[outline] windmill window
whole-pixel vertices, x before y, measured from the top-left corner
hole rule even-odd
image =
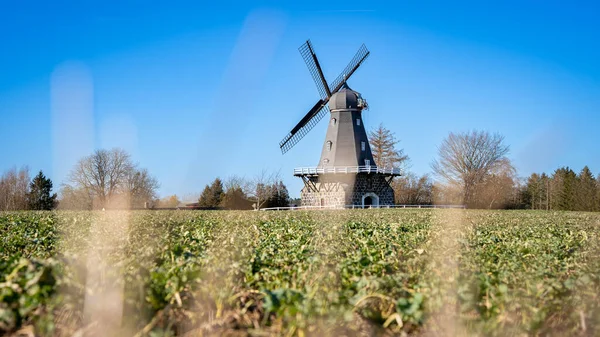
[[[361,143],[361,150],[364,151],[365,151],[366,145],[364,141],[362,142]]]
[[[329,158],[328,160],[327,158],[323,160],[324,164],[328,164],[329,162]]]
[[[360,119],[356,119],[356,125],[359,126],[360,126],[361,122],[360,124]]]
[[[336,118],[332,118],[331,121],[331,125],[334,126],[335,126],[337,121]]]
[[[327,150],[330,151],[331,151],[332,147],[332,143],[331,141],[327,141]]]

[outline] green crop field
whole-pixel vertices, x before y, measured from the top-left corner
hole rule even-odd
[[[600,336],[600,214],[568,212],[431,210],[397,210],[373,210],[262,212],[209,211],[105,212],[26,212],[0,213],[0,333],[47,336],[98,335],[128,336],[285,335],[311,336],[376,335],[519,336],[523,335]]]

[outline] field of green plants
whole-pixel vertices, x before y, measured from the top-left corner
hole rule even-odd
[[[247,211],[23,212],[0,213],[0,335],[49,336],[205,336],[218,335],[241,336],[338,336],[342,335],[493,336],[549,335],[600,336],[600,214],[569,212],[441,210],[373,210],[258,212]]]

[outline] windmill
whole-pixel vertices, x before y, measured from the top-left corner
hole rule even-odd
[[[301,196],[303,206],[331,206],[336,207],[349,206],[356,207],[390,205],[394,204],[394,195],[390,183],[393,178],[401,174],[400,169],[391,167],[377,167],[373,158],[362,118],[362,112],[368,108],[367,102],[362,96],[347,85],[347,81],[370,54],[364,43],[341,74],[329,85],[326,81],[310,39],[298,49],[299,50],[317,87],[320,97],[316,103],[283,139],[279,144],[283,154],[287,152],[295,145],[326,115],[330,114],[330,120],[319,163],[316,167],[303,167],[294,170],[294,175],[303,179],[304,185]]]

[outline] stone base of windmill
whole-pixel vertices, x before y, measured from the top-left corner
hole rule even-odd
[[[339,176],[341,175],[323,175],[310,177],[301,192],[301,196],[302,206],[337,207],[378,207],[390,205],[394,205],[394,191],[386,180],[386,176],[378,174],[361,174],[357,175]]]

